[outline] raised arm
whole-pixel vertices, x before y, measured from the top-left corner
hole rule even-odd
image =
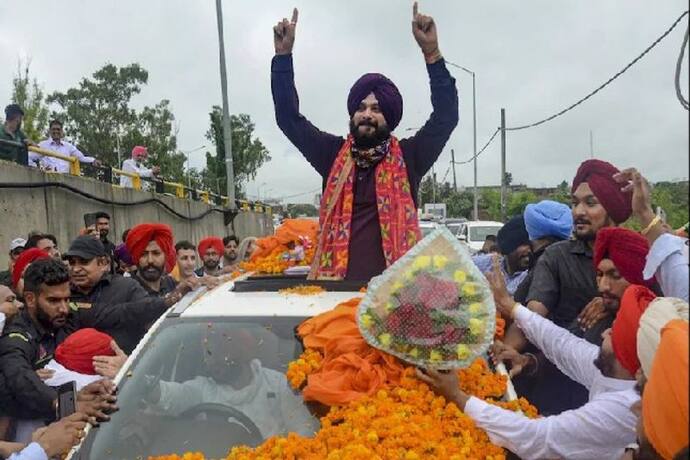
[[[275,53],[271,67],[271,85],[277,124],[281,130],[323,178],[328,176],[332,164],[338,151],[344,142],[344,138],[320,131],[299,112],[299,100],[295,86],[292,53],[298,16],[298,11],[294,8],[292,18],[289,22],[286,17],[273,28]]]
[[[413,137],[401,140],[401,145],[405,154],[406,163],[420,178],[429,170],[440,154],[458,122],[459,117],[458,96],[454,78],[449,74],[439,48],[436,25],[433,18],[419,13],[416,1],[413,7],[413,14],[412,27],[413,35],[423,54],[429,75],[431,92],[432,113],[424,125]]]

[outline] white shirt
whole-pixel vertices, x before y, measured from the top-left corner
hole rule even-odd
[[[46,150],[54,151],[63,155],[76,158],[83,163],[93,163],[96,158],[85,155],[72,144],[63,140],[56,142],[52,138],[44,140],[39,143],[39,147]],[[64,160],[39,154],[34,152],[29,152],[29,162],[30,166],[36,167],[36,162],[45,169],[65,174],[70,172],[70,163]]]
[[[57,387],[63,384],[74,380],[76,384],[76,390],[79,391],[87,385],[104,378],[99,375],[95,375],[83,374],[73,371],[67,369],[53,359],[43,368],[55,371],[52,377],[44,381],[45,384],[52,387]],[[15,442],[26,443],[30,442],[34,431],[46,425],[42,420],[33,420],[26,419],[17,421],[15,436]]]
[[[152,169],[147,168],[142,164],[138,162],[132,158],[131,158],[124,161],[122,165],[122,170],[126,172],[139,175],[141,177],[152,177],[153,173]],[[132,178],[128,176],[122,175],[120,177],[120,186],[123,187],[133,188]],[[147,190],[149,185],[142,181],[142,189]]]
[[[6,317],[5,313],[1,312],[0,313],[0,335],[2,335],[2,331],[3,332],[6,319]]]
[[[264,439],[272,436],[296,432],[305,436],[312,436],[318,427],[318,423],[309,413],[303,403],[302,398],[294,394],[282,373],[262,367],[258,359],[253,359],[250,364],[253,376],[250,384],[240,389],[235,389],[231,385],[218,383],[206,376],[199,376],[183,383],[160,381],[161,396],[157,406],[170,415],[179,415],[186,410],[203,403],[215,403],[233,407],[247,415],[260,431]]]
[[[523,306],[519,306],[515,318],[518,325],[532,342],[566,375],[589,389],[589,401],[580,408],[566,411],[557,415],[535,419],[492,405],[474,397],[469,398],[464,412],[473,419],[478,426],[486,431],[493,443],[506,448],[525,460],[534,459],[602,460],[619,458],[624,452],[625,447],[635,442],[637,418],[631,410],[631,406],[640,399],[634,388],[636,381],[609,378],[604,376],[593,363],[599,352],[599,347],[573,335]]]
[[[8,460],[49,460],[47,454],[43,448],[36,442],[33,442],[19,452],[13,454],[8,457]]]
[[[689,298],[689,270],[686,239],[669,233],[661,234],[654,242],[646,258],[646,263],[643,272],[644,279],[648,280],[655,276],[664,296],[679,298],[687,302]]]

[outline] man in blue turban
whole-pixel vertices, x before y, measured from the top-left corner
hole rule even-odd
[[[417,194],[421,180],[439,156],[458,121],[458,97],[454,79],[448,72],[438,46],[436,26],[432,18],[419,13],[415,2],[413,9],[413,34],[426,61],[430,82],[433,112],[424,126],[412,137],[398,140],[392,133],[399,124],[403,115],[403,99],[394,82],[379,73],[367,73],[356,81],[348,95],[349,135],[345,138],[320,131],[299,112],[299,101],[295,87],[292,57],[298,14],[295,8],[291,21],[284,19],[274,27],[275,54],[271,69],[272,92],[278,126],[323,178],[323,191],[320,216],[321,236],[317,246],[311,277],[366,281],[379,274],[421,238],[417,218]],[[351,65],[344,63],[340,68],[332,69],[333,74],[347,74]],[[324,74],[324,81],[328,82],[328,74]]]

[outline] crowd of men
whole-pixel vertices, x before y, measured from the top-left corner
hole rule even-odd
[[[0,159],[11,161],[24,165],[55,173],[66,174],[70,172],[70,162],[64,159],[28,150],[28,147],[34,147],[53,152],[65,157],[73,158],[82,163],[99,167],[103,165],[97,158],[87,155],[74,145],[64,139],[63,121],[55,118],[49,122],[47,138],[37,143],[27,137],[21,128],[24,116],[24,110],[17,104],[11,104],[5,107],[5,120],[0,129],[0,141],[10,141],[11,143],[0,142]],[[121,166],[123,171],[128,174],[137,175],[141,178],[157,178],[160,174],[160,168],[156,166],[149,167],[145,164],[149,153],[145,146],[135,146],[131,152],[131,158],[124,160]],[[133,181],[131,176],[122,174],[120,178],[120,186],[133,188]],[[143,189],[147,189],[147,184],[142,184]]]
[[[66,452],[81,438],[86,423],[96,423],[108,420],[108,414],[117,408],[111,381],[152,324],[171,306],[177,302],[188,292],[202,285],[212,288],[240,270],[240,263],[249,259],[255,247],[255,238],[247,238],[241,242],[234,234],[223,238],[211,236],[202,239],[197,246],[188,240],[175,241],[171,228],[165,224],[143,223],[125,231],[119,245],[110,240],[111,218],[107,212],[101,211],[84,215],[84,227],[63,252],[54,235],[35,231],[24,237],[17,236],[9,244],[9,268],[0,274],[0,458],[35,459],[52,458]],[[75,380],[77,390],[76,415],[59,420],[57,386]]]
[[[495,236],[499,256],[486,250],[472,259],[489,280],[498,312],[509,324],[504,338],[492,347],[493,358],[507,365],[518,395],[527,398],[538,410],[541,417],[534,420],[470,396],[459,389],[457,374],[419,370],[419,377],[460,408],[487,432],[492,441],[524,459],[688,459],[688,359],[688,300],[689,294],[687,226],[674,232],[652,209],[650,186],[636,169],[619,170],[607,162],[594,159],[582,162],[573,180],[571,207],[548,200],[528,205],[523,214],[512,218]],[[636,221],[641,231],[633,231],[622,224]]]

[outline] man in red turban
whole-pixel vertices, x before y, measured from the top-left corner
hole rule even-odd
[[[125,244],[132,257],[133,261],[138,266],[137,273],[133,276],[150,295],[162,297],[173,291],[176,286],[176,282],[168,273],[174,268],[176,261],[172,231],[169,225],[145,223],[133,227],[128,233]]]
[[[56,348],[55,355],[56,361],[68,370],[83,374],[95,375],[97,373],[94,367],[93,359],[97,356],[113,356],[115,353],[111,346],[113,339],[107,334],[98,331],[92,328],[85,328],[77,331],[70,335]]]
[[[619,309],[622,296],[631,285],[647,286],[656,288],[654,280],[644,281],[643,272],[649,250],[649,242],[638,233],[628,229],[616,227],[606,227],[597,232],[593,255],[593,265],[596,271],[596,281],[599,294],[591,304],[586,321],[576,321],[571,324],[570,331],[594,343],[601,336],[602,332],[611,327],[615,316]]]
[[[215,277],[221,275],[220,261],[225,249],[221,238],[214,236],[210,236],[201,240],[198,245],[198,252],[203,264],[196,272],[199,277],[207,276]]]
[[[28,266],[33,262],[41,259],[50,258],[50,255],[44,250],[36,248],[31,248],[23,251],[15,262],[12,273],[12,284],[16,293],[20,295],[23,293],[23,282],[22,277]]]
[[[493,270],[488,277],[497,310],[503,317],[512,319],[525,333],[533,345],[541,350],[546,358],[569,377],[587,389],[587,399],[582,405],[558,414],[547,414],[536,420],[523,415],[491,404],[463,392],[456,372],[441,373],[436,370],[419,371],[419,377],[450,402],[452,402],[486,432],[494,443],[510,450],[520,458],[607,459],[620,459],[625,448],[634,442],[637,417],[629,408],[639,400],[634,375],[639,365],[633,358],[636,354],[636,334],[641,314],[646,307],[649,296],[645,287],[633,286],[626,291],[612,331],[605,331],[600,347],[579,338],[520,304],[509,294],[497,259]],[[494,351],[498,359],[513,365],[527,365],[522,356],[499,346]]]
[[[416,1],[413,7],[412,26],[413,35],[426,61],[430,84],[433,114],[415,135],[400,140],[393,133],[403,117],[403,99],[398,89],[390,79],[379,73],[367,73],[356,81],[349,92],[346,105],[350,132],[345,138],[320,131],[300,113],[298,93],[295,87],[292,57],[298,13],[295,8],[291,21],[285,19],[274,27],[274,56],[271,67],[272,93],[278,126],[323,179],[324,187],[319,220],[321,230],[310,278],[348,279],[367,282],[400,257],[421,238],[416,211],[418,190],[422,179],[439,156],[458,122],[458,96],[454,78],[449,74],[439,48],[436,25],[431,17],[419,13]]]

